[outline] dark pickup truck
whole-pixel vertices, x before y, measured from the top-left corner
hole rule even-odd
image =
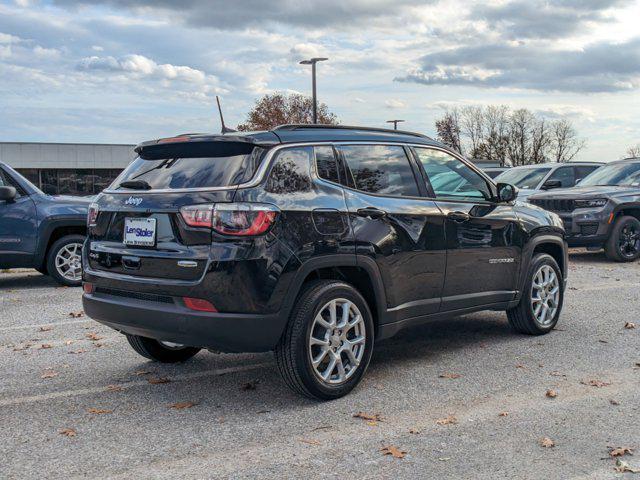
[[[0,162],[0,268],[34,268],[44,274],[48,274],[61,284],[68,286],[79,286],[81,282],[81,251],[86,232],[86,217],[91,198],[55,196],[46,195],[34,185],[6,164]]]

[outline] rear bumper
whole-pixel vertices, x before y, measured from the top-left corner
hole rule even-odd
[[[569,247],[602,247],[606,242],[608,238],[608,235],[595,235],[591,236],[568,236],[566,239]]]
[[[178,304],[169,304],[93,293],[89,294],[84,293],[83,298],[83,307],[86,314],[93,319],[120,332],[188,345],[213,349],[226,352],[259,352],[273,350],[280,338],[286,323],[279,314],[264,315],[197,312]]]

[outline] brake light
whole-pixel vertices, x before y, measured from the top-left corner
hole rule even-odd
[[[159,144],[169,143],[184,142],[190,141],[190,137],[188,136],[180,136],[176,137],[171,137],[159,139],[157,142]]]
[[[91,203],[88,210],[87,219],[87,226],[90,227],[96,226],[99,212],[99,207],[97,203]]]
[[[95,289],[95,285],[93,283],[83,282],[83,289],[84,293],[91,294],[93,293]]]
[[[242,236],[256,236],[266,233],[276,221],[279,211],[275,206],[266,204],[246,203],[223,203],[214,205],[194,205],[181,208],[180,212],[187,225],[197,227],[207,227],[223,235]]]
[[[217,310],[212,303],[206,300],[197,298],[187,297],[182,297],[186,307],[192,310],[210,312],[217,312]]]
[[[180,212],[186,224],[193,227],[206,227],[211,228],[212,224],[213,209],[213,205],[194,205],[190,206],[181,207]]]

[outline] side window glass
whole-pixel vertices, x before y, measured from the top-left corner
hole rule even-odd
[[[312,156],[312,147],[304,147],[302,148],[290,148],[282,150],[278,153],[272,165],[266,185],[265,191],[281,194],[310,191],[311,187],[310,169]]]
[[[573,167],[561,167],[552,173],[548,179],[548,180],[552,180],[561,181],[561,188],[569,187],[573,187],[575,184],[575,178],[574,171]]]
[[[6,186],[6,184],[4,178],[4,174],[2,170],[0,170],[0,186]]]
[[[428,177],[434,192],[437,198],[469,199],[474,200],[490,200],[492,196],[490,188],[485,179],[458,159],[440,150],[417,147],[415,151]]]
[[[575,176],[576,182],[583,179],[598,168],[598,166],[576,166],[575,169]]]
[[[348,167],[354,182],[356,189],[364,192],[389,196],[420,196],[413,170],[402,146],[372,145],[355,145],[353,146],[341,146],[339,149]]]
[[[341,183],[339,164],[334,154],[334,149],[330,146],[320,146],[315,148],[314,146],[317,172],[319,177],[326,180],[337,183]]]

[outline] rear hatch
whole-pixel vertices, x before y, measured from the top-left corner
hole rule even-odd
[[[180,211],[181,208],[193,205],[208,205],[232,202],[237,186],[251,179],[263,158],[266,149],[248,142],[219,141],[211,142],[179,142],[138,147],[139,157],[130,164],[108,189],[103,192],[92,206],[89,215],[89,250],[87,254],[90,269],[133,277],[142,277],[162,281],[196,282],[201,279],[208,265],[211,247],[211,229],[188,225]]]

